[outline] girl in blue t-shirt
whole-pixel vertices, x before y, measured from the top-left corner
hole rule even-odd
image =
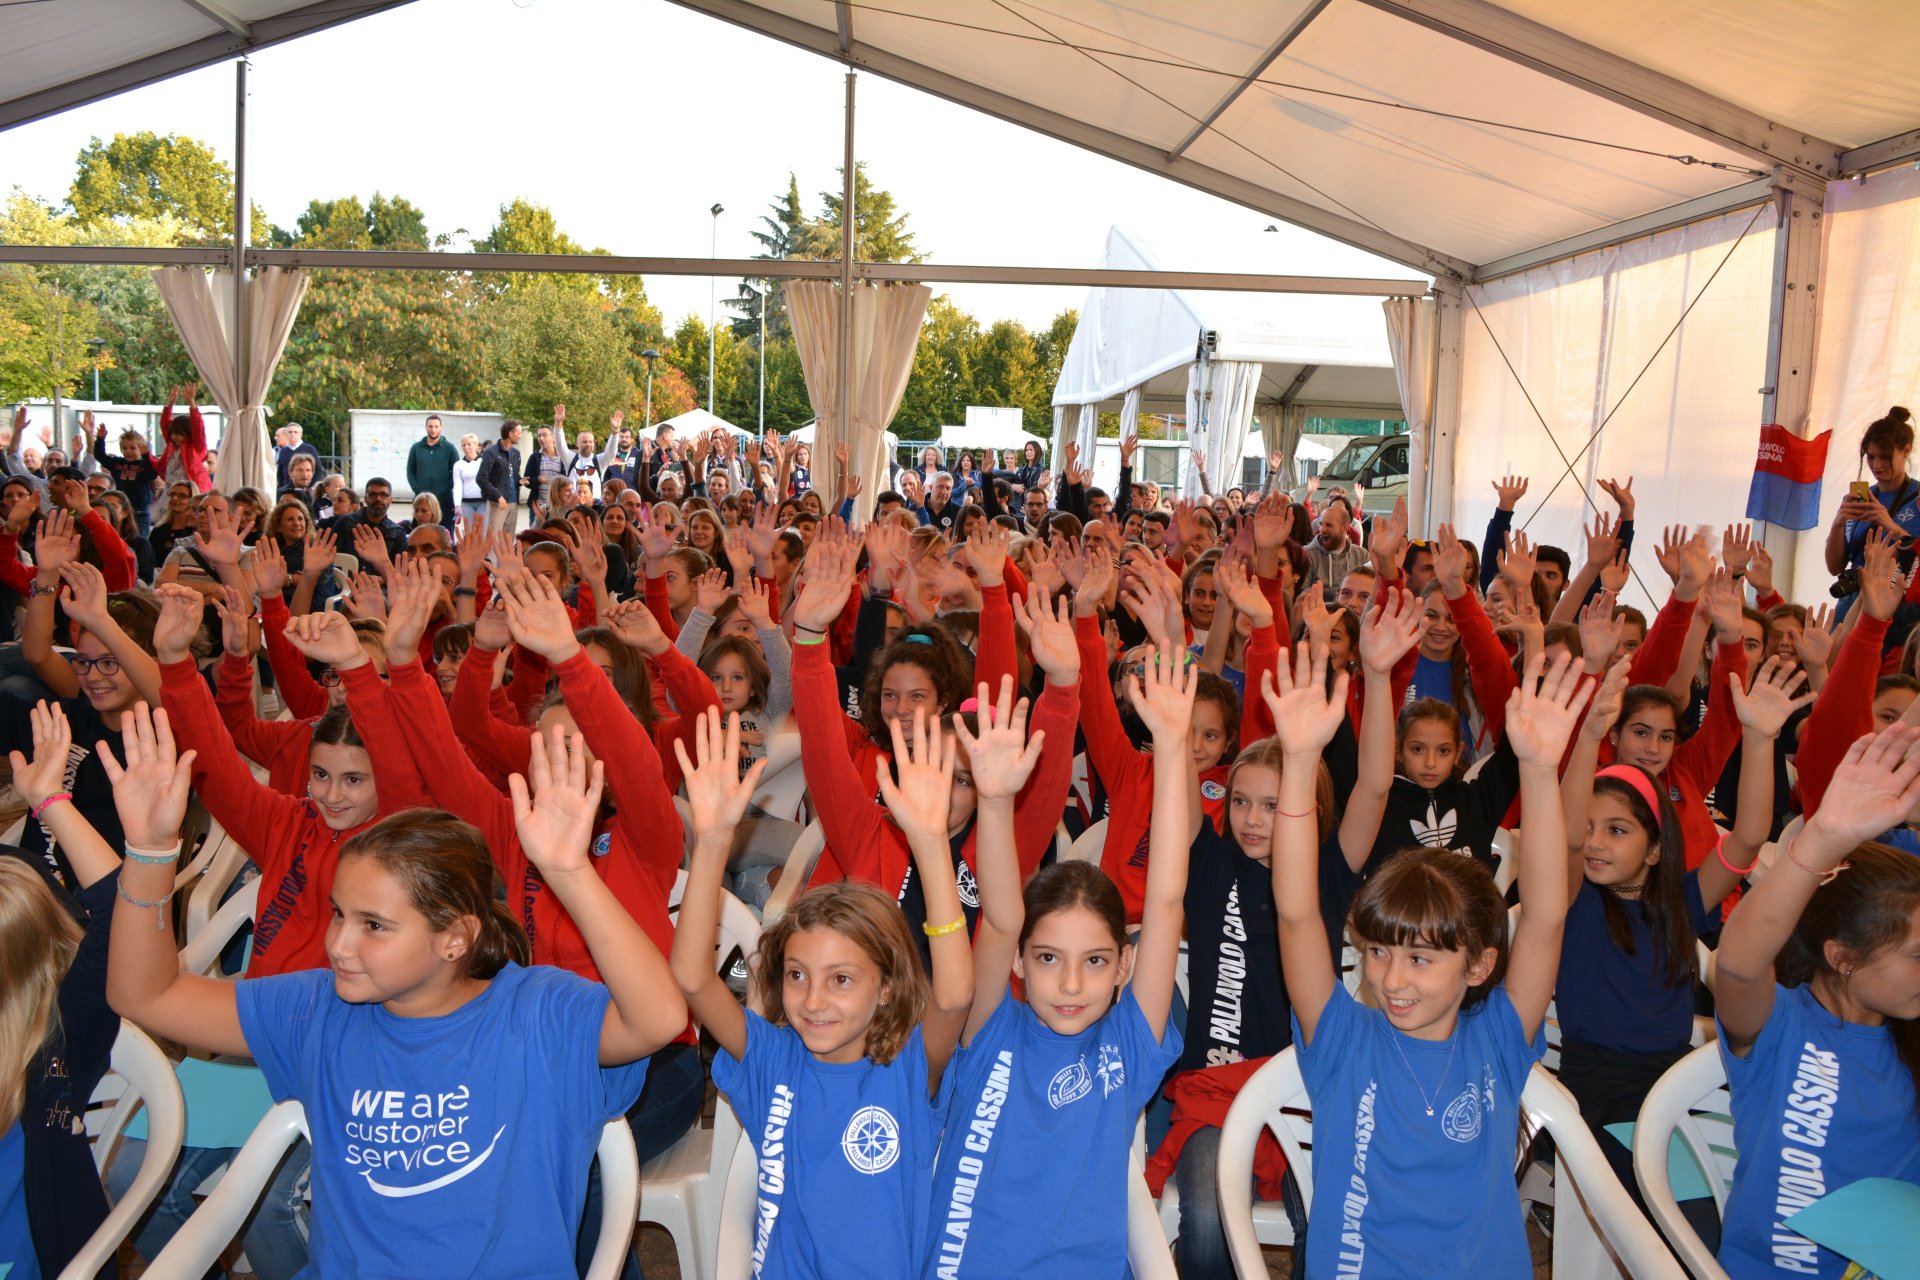
[[[1574,662],[1562,657],[1542,676],[1543,656],[1535,655],[1507,706],[1505,737],[1518,759],[1523,810],[1519,878],[1528,905],[1508,943],[1506,908],[1489,872],[1476,860],[1438,849],[1413,849],[1391,858],[1360,890],[1348,918],[1372,1007],[1357,1002],[1338,981],[1320,912],[1314,765],[1346,712],[1345,680],[1329,698],[1316,663],[1303,654],[1291,676],[1283,667],[1265,690],[1286,756],[1277,811],[1274,881],[1283,971],[1294,1014],[1296,1051],[1314,1110],[1314,1169],[1324,1188],[1306,1238],[1307,1274],[1422,1275],[1443,1258],[1451,1274],[1519,1280],[1533,1275],[1513,1172],[1519,1097],[1542,1046],[1539,1035],[1552,992],[1568,890],[1557,768],[1586,695]]]
[[[1733,1280],[1789,1273],[1835,1279],[1852,1272],[1847,1259],[1795,1233],[1790,1214],[1845,1185],[1871,1176],[1920,1183],[1920,897],[1920,860],[1872,841],[1920,804],[1920,729],[1898,724],[1852,744],[1820,807],[1734,911],[1722,934],[1715,969],[1720,1055],[1729,1079],[1738,1160],[1724,1215],[1718,1259]]]
[[[911,731],[892,721],[893,757],[876,768],[880,793],[905,835],[925,889],[933,977],[928,979],[905,917],[893,898],[870,885],[843,880],[811,889],[762,934],[750,966],[750,989],[763,1012],[742,1008],[714,969],[721,886],[735,833],[767,762],[756,761],[741,775],[738,712],[723,731],[715,709],[698,723],[694,756],[676,741],[696,836],[672,954],[673,971],[695,1014],[720,1045],[711,1074],[758,1150],[755,1277],[898,1277],[910,1274],[925,1230],[927,1180],[940,1137],[943,1077],[971,1001],[974,979],[947,833],[947,813],[956,773],[972,770],[983,795],[999,783],[985,749],[973,741],[964,760],[936,722],[916,710]],[[1025,700],[1015,709],[1007,678],[996,718],[982,691],[981,739],[1007,739],[1029,772],[1041,742],[1024,743]]]
[[[209,1051],[255,1058],[276,1101],[301,1101],[312,1145],[311,1274],[414,1275],[424,1263],[444,1274],[573,1280],[575,1240],[590,1164],[604,1124],[626,1112],[644,1083],[647,1056],[682,1032],[687,1014],[664,958],[589,866],[588,844],[604,781],[600,764],[588,768],[581,738],[535,739],[527,778],[511,777],[518,832],[529,857],[582,931],[606,986],[549,967],[526,968],[527,938],[493,894],[493,865],[478,829],[443,812],[417,809],[394,814],[345,843],[333,882],[326,945],[332,968],[234,983],[180,973],[167,911],[195,753],[177,756],[166,715],[138,704],[127,720],[124,768],[105,757],[128,838],[109,955],[108,995],[114,1009],[157,1035]]]
[[[1182,1048],[1180,1030],[1170,1023],[1188,856],[1201,816],[1189,734],[1199,670],[1169,644],[1129,684],[1134,708],[1153,736],[1154,776],[1144,910],[1137,943],[1129,945],[1119,890],[1094,863],[1070,860],[1040,870],[1021,891],[1008,777],[980,794],[977,872],[983,906],[975,944],[976,993],[954,1069],[953,1096],[933,1187],[931,1229],[919,1273],[929,1277],[1115,1278],[1126,1275],[1128,1149],[1139,1115]],[[1009,971],[1023,982],[1024,1000],[1010,990]],[[982,749],[969,743],[978,782]]]
[[[1610,1124],[1635,1121],[1648,1092],[1661,1074],[1691,1050],[1699,933],[1708,927],[1710,912],[1734,889],[1771,833],[1774,742],[1789,717],[1808,699],[1793,696],[1804,680],[1790,662],[1774,658],[1762,668],[1751,692],[1732,681],[1733,699],[1744,733],[1737,825],[1694,871],[1675,808],[1651,774],[1635,765],[1617,764],[1595,771],[1598,753],[1621,709],[1627,688],[1628,663],[1624,658],[1609,670],[1570,754],[1563,780],[1572,889],[1555,992],[1562,1042],[1559,1074],[1626,1188],[1636,1189],[1630,1151],[1605,1129]]]

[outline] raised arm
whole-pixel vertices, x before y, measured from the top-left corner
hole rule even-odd
[[[64,854],[73,873],[76,889],[83,890],[100,881],[120,866],[120,858],[74,805],[65,783],[73,746],[71,729],[60,703],[38,702],[29,712],[33,753],[30,760],[18,750],[8,752],[15,787]]]
[[[174,946],[169,910],[194,757],[192,750],[177,756],[166,711],[153,713],[141,702],[123,720],[122,745],[127,757],[124,768],[101,743],[100,759],[111,780],[127,843],[127,858],[122,867],[109,954],[107,996],[115,1011],[157,1036],[216,1053],[248,1055],[232,983],[182,973]]]
[[[1624,658],[1610,666],[1572,740],[1560,781],[1568,855],[1569,903],[1584,880],[1588,823],[1599,751],[1624,704],[1628,666]]]
[[[650,1055],[680,1035],[686,1026],[687,1009],[664,956],[590,865],[592,831],[604,784],[604,763],[596,761],[589,770],[584,740],[556,726],[549,740],[533,734],[529,778],[515,773],[509,780],[516,828],[523,849],[578,929],[611,997],[600,1032],[599,1061],[602,1066],[625,1064]]]
[[[1716,958],[1716,1010],[1728,1050],[1742,1057],[1751,1049],[1771,1013],[1775,996],[1775,961],[1813,895],[1859,845],[1902,823],[1920,800],[1920,729],[1897,725],[1854,742],[1835,774],[1828,800],[1810,818],[1800,835],[1787,844],[1783,855],[1741,900],[1724,928]]]
[[[1777,657],[1768,658],[1748,691],[1738,675],[1730,674],[1725,677],[1743,733],[1736,822],[1713,857],[1706,858],[1696,870],[1702,901],[1710,907],[1722,901],[1754,866],[1761,847],[1771,839],[1774,814],[1775,757],[1777,740],[1788,719],[1811,700],[1811,695],[1799,695],[1806,678],[1790,661]]]
[[[1180,650],[1165,647],[1145,667],[1145,679],[1129,676],[1129,690],[1140,717],[1152,733],[1154,776],[1146,889],[1141,930],[1135,951],[1132,983],[1135,997],[1156,1041],[1164,1036],[1175,987],[1177,954],[1183,926],[1189,850],[1196,834],[1197,804],[1190,734],[1198,671]]]
[[[719,925],[722,886],[736,828],[764,769],[765,760],[754,763],[743,779],[739,770],[739,721],[736,713],[723,731],[717,711],[711,710],[699,717],[694,727],[694,751],[679,741],[674,748],[683,773],[695,837],[672,947],[671,972],[696,1020],[712,1034],[721,1048],[738,1060],[744,1057],[747,1045],[747,1023],[744,1010],[717,973],[714,956]]]

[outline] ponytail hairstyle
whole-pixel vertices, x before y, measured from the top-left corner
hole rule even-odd
[[[757,991],[764,1017],[775,1026],[788,1025],[783,996],[787,945],[795,932],[827,928],[850,940],[866,954],[879,973],[881,995],[866,1034],[865,1055],[879,1065],[887,1065],[901,1052],[914,1027],[921,1023],[930,997],[930,983],[906,920],[893,897],[871,885],[852,881],[836,881],[808,890],[796,900],[788,911],[762,933],[751,963],[750,991]]]
[[[1635,765],[1615,764],[1608,769],[1631,770],[1645,780],[1645,792],[1629,778],[1599,775],[1594,782],[1593,795],[1613,797],[1625,805],[1631,820],[1643,830],[1658,856],[1650,867],[1640,900],[1644,917],[1658,955],[1660,972],[1669,988],[1691,983],[1697,971],[1696,938],[1686,909],[1686,852],[1678,817],[1663,787],[1645,770]],[[1608,935],[1616,948],[1629,955],[1636,954],[1635,931],[1615,894],[1603,890],[1601,894]],[[1657,810],[1648,804],[1648,794],[1658,802]]]
[[[1913,450],[1915,439],[1912,414],[1906,407],[1895,405],[1890,408],[1886,415],[1869,425],[1863,434],[1859,450],[1860,458],[1864,461],[1870,448],[1877,446],[1893,454]]]
[[[598,646],[608,655],[609,679],[621,700],[644,728],[651,729],[661,717],[653,702],[650,673],[644,656],[612,628],[597,625],[575,631],[576,640],[583,646]]]
[[[343,844],[339,858],[368,857],[402,884],[412,904],[436,934],[459,930],[467,937],[466,977],[490,980],[509,963],[530,964],[530,948],[526,933],[494,892],[495,872],[486,840],[475,826],[438,809],[411,809],[387,817]]]
[[[1853,850],[1844,869],[1815,891],[1775,964],[1780,982],[1791,986],[1805,985],[1824,974],[1828,982],[1844,988],[1851,979],[1829,956],[1830,943],[1847,968],[1870,961],[1907,941],[1915,910],[1920,909],[1920,859],[1873,841]],[[1920,1020],[1887,1018],[1886,1025],[1900,1057],[1909,1070],[1920,1093]]]
[[[1485,980],[1468,988],[1461,1005],[1463,1012],[1483,1002],[1505,976],[1509,949],[1507,908],[1490,871],[1481,861],[1446,849],[1411,848],[1392,856],[1361,889],[1349,913],[1348,927],[1357,945],[1426,946],[1441,950],[1465,952],[1471,965],[1490,947],[1498,951],[1494,967]]]
[[[82,930],[35,869],[17,857],[0,857],[0,970],[7,978],[0,990],[0,1134],[19,1121],[25,1102],[27,1078],[36,1060],[61,1038],[59,988],[81,944]]]
[[[939,702],[936,712],[942,718],[954,712],[973,692],[974,660],[943,625],[936,622],[907,629],[881,649],[868,668],[860,699],[861,723],[874,743],[886,750],[891,750],[891,733],[881,712],[881,693],[886,673],[897,664],[918,667],[934,686]]]

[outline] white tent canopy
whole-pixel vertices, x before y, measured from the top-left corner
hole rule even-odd
[[[721,418],[702,408],[697,407],[686,412],[655,424],[654,429],[671,428],[679,438],[683,439],[702,434],[716,428],[723,428],[736,435],[745,438],[754,438],[754,433]]]
[[[965,425],[949,425],[942,428],[938,443],[946,450],[1020,450],[1030,441],[1046,448],[1046,439],[1025,431],[1023,425],[1023,411],[1017,407],[967,406]]]

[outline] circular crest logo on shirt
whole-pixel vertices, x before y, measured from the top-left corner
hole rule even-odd
[[[604,857],[609,853],[611,845],[611,837],[610,832],[605,832],[596,837],[592,846],[592,857]]]
[[[1442,1131],[1448,1139],[1461,1143],[1470,1143],[1480,1135],[1482,1127],[1481,1094],[1477,1086],[1469,1084],[1465,1090],[1447,1106],[1442,1119]]]
[[[1060,1109],[1088,1095],[1093,1087],[1092,1076],[1082,1058],[1060,1069],[1051,1080],[1048,1087],[1048,1102],[1053,1109]]]
[[[979,908],[979,894],[976,877],[967,864],[962,860],[957,867],[956,878],[956,886],[958,895],[964,905],[973,908]]]
[[[863,1174],[874,1175],[885,1171],[896,1162],[900,1151],[898,1123],[885,1108],[869,1106],[861,1109],[853,1115],[843,1135],[842,1148],[852,1167]]]
[[[1203,798],[1208,801],[1218,801],[1226,795],[1226,788],[1220,781],[1208,779],[1202,782],[1200,786],[1200,792]]]

